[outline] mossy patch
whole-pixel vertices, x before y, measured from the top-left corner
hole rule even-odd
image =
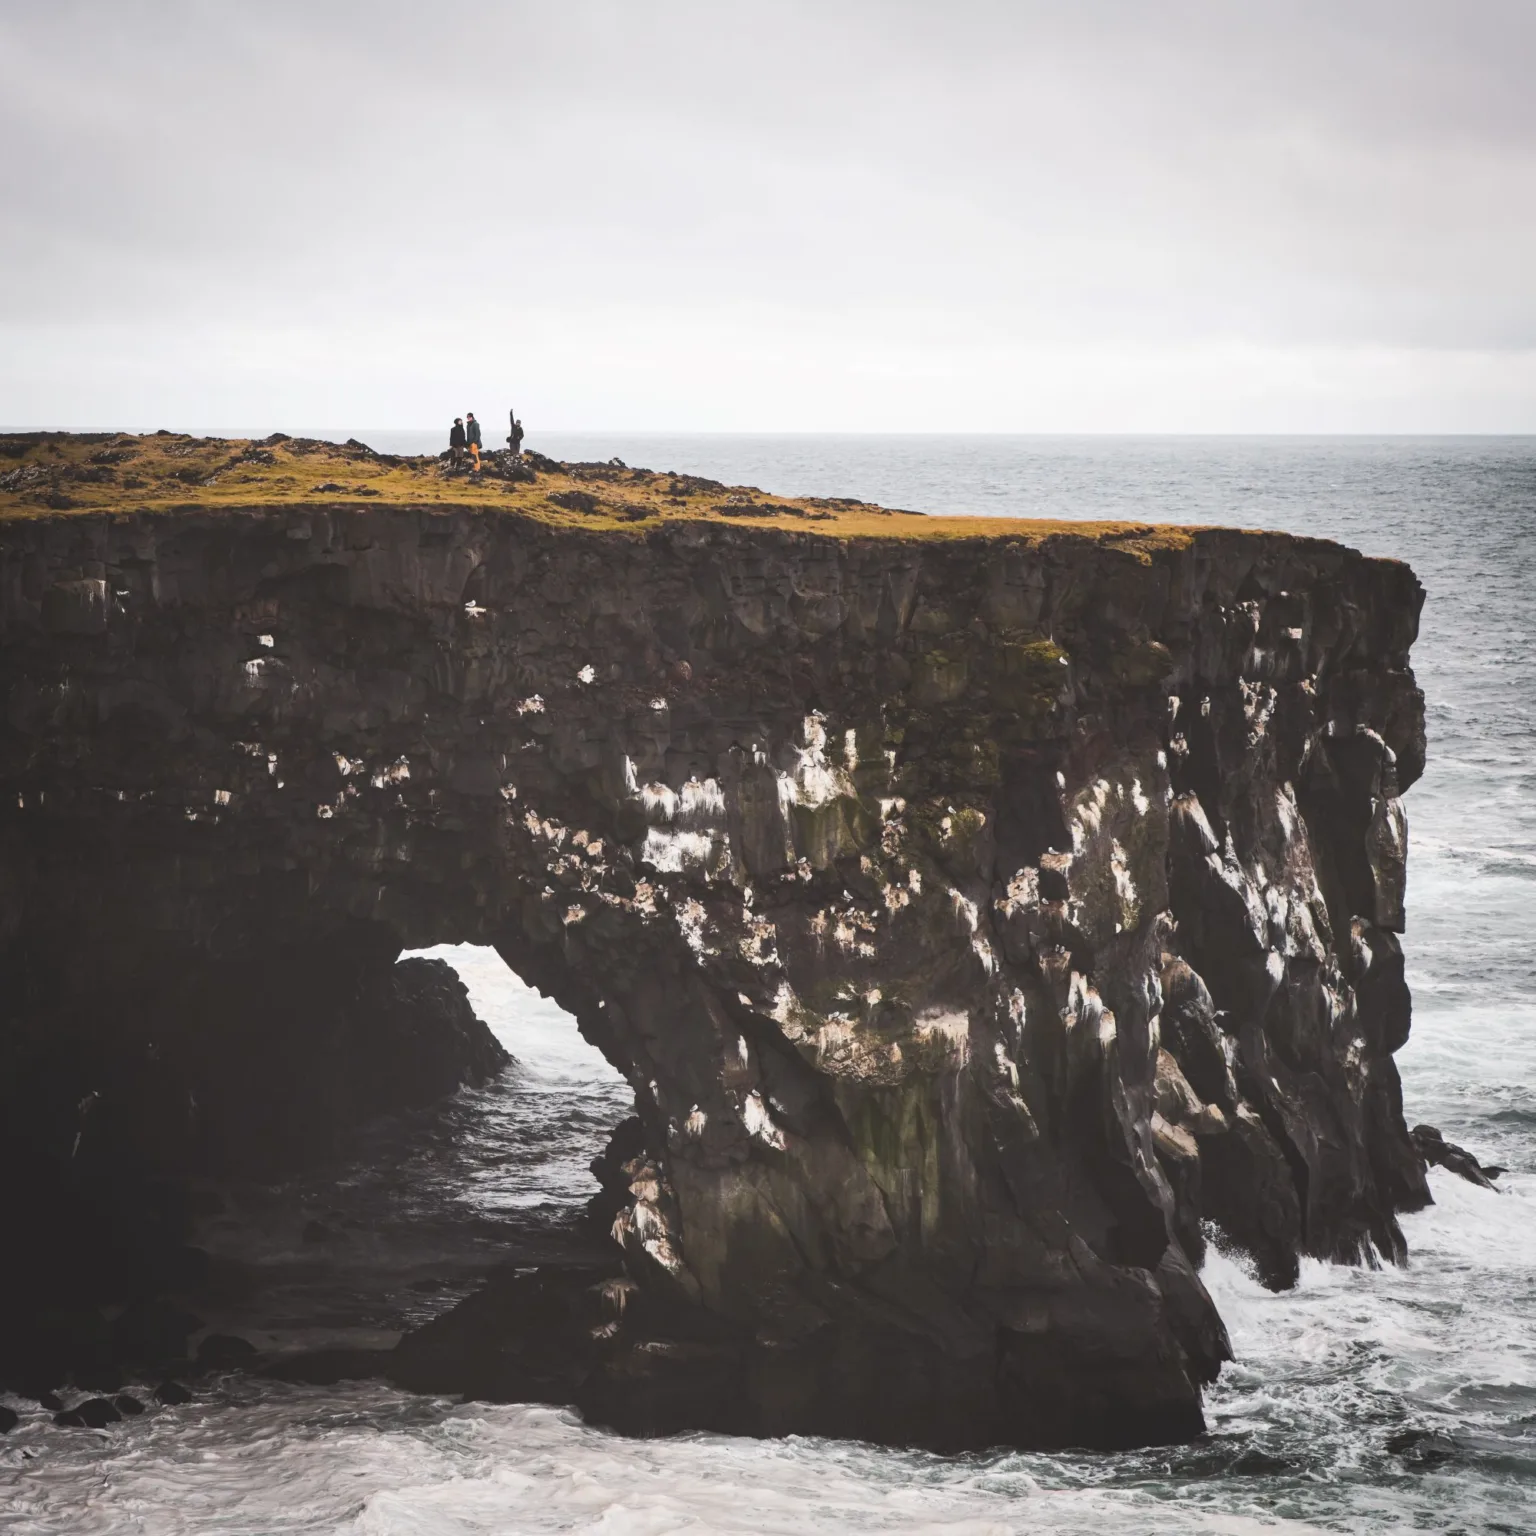
[[[1173,671],[1175,664],[1167,646],[1159,641],[1148,640],[1131,644],[1109,655],[1109,674],[1117,683],[1127,688],[1143,688],[1167,679]]]
[[[844,1086],[838,1096],[854,1149],[883,1195],[894,1226],[920,1241],[936,1233],[940,1222],[940,1128],[932,1080],[919,1073],[896,1085],[858,1091]]]
[[[586,531],[642,538],[661,524],[706,523],[725,528],[773,528],[813,537],[889,541],[982,541],[1032,547],[1053,540],[1107,544],[1146,560],[1157,550],[1186,548],[1195,530],[1170,525],[934,516],[891,510],[846,498],[765,497],[758,489],[613,464],[566,464],[530,454],[515,462],[503,453],[486,454],[482,473],[448,465],[435,456],[384,455],[355,440],[342,444],[274,435],[260,441],[153,434],[35,432],[0,436],[0,521],[60,515],[248,511],[277,506],[402,506],[433,511],[484,510]]]

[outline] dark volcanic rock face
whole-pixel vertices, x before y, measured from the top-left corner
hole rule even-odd
[[[281,1094],[284,1068],[252,1068],[249,1108],[190,1106],[177,1094],[199,1051],[244,1029],[229,977],[292,977],[347,1010],[406,946],[481,941],[560,1002],[634,1085],[640,1125],[605,1173],[615,1273],[511,1284],[406,1349],[401,1375],[436,1389],[565,1396],[624,1428],[826,1432],[938,1445],[1147,1443],[1189,1437],[1228,1345],[1196,1272],[1208,1228],[1251,1254],[1270,1284],[1287,1284],[1302,1253],[1352,1260],[1402,1251],[1395,1213],[1428,1200],[1392,1060],[1410,1023],[1401,949],[1405,830],[1399,797],[1423,768],[1422,702],[1407,662],[1422,594],[1408,569],[1322,543],[1213,530],[1162,538],[849,539],[742,525],[674,524],[629,536],[554,528],[511,516],[382,508],[34,521],[1,532],[3,933],[7,1050],[48,1089],[47,1062],[66,1057],[119,1118],[122,1145],[147,1158],[157,1122],[192,1118],[209,1147]]]

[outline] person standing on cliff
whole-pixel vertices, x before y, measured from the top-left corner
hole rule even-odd
[[[515,416],[515,409],[509,411],[510,430],[508,440],[508,444],[513,456],[516,457],[520,455],[524,432],[521,424]]]
[[[451,464],[458,465],[462,463],[464,458],[466,442],[466,435],[463,423],[461,418],[455,418],[450,434],[449,447]]]
[[[481,466],[480,461],[480,454],[482,443],[482,437],[481,428],[473,412],[468,412],[465,428],[465,438],[468,449],[473,458],[473,467],[478,472]]]

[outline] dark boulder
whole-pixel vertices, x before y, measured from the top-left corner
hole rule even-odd
[[[104,1397],[94,1397],[77,1404],[73,1409],[55,1415],[55,1423],[64,1427],[104,1428],[121,1420],[123,1416],[113,1401]]]
[[[188,1388],[175,1380],[167,1379],[159,1384],[154,1391],[154,1396],[159,1403],[165,1406],[179,1406],[192,1402],[194,1394]]]
[[[409,1390],[427,1393],[452,1393],[489,1401],[574,1402],[593,1365],[593,1330],[604,1322],[601,1288],[606,1283],[622,1286],[617,1262],[598,1270],[544,1270],[500,1275],[445,1315],[403,1336],[388,1366],[389,1379]]]
[[[220,1370],[240,1368],[248,1365],[256,1359],[259,1352],[250,1341],[238,1335],[213,1333],[208,1335],[199,1343],[195,1357],[197,1365],[208,1370]]]
[[[138,1398],[128,1393],[121,1393],[113,1399],[114,1405],[124,1417],[135,1417],[143,1414],[146,1410],[146,1405]]]
[[[18,1412],[0,1403],[0,1434],[9,1433],[19,1422]]]

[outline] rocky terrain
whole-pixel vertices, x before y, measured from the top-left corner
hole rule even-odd
[[[1162,1443],[1200,1432],[1200,1394],[1230,1351],[1197,1269],[1208,1241],[1242,1250],[1272,1287],[1293,1283],[1300,1254],[1367,1263],[1403,1254],[1396,1215],[1429,1199],[1392,1063],[1411,1022],[1402,951],[1406,791],[1424,767],[1423,708],[1408,661],[1423,595],[1410,570],[1323,542],[1232,530],[923,518],[631,469],[494,458],[479,477],[350,445],[37,436],[0,440],[0,961],[8,1203],[20,1216],[8,1274],[13,1337],[56,1264],[60,1210],[74,1234],[150,1230],[151,1192],[220,1162],[268,1166],[425,1080],[435,1092],[496,1066],[464,1030],[420,1027],[433,985],[388,996],[399,951],[447,941],[493,944],[520,975],[556,998],[634,1086],[637,1116],[599,1167],[614,1261],[591,1272],[510,1277],[403,1343],[391,1370],[421,1389],[568,1401],[619,1427],[843,1434],[934,1446]],[[121,1243],[69,1248],[91,1304],[118,1299],[136,1262]]]

